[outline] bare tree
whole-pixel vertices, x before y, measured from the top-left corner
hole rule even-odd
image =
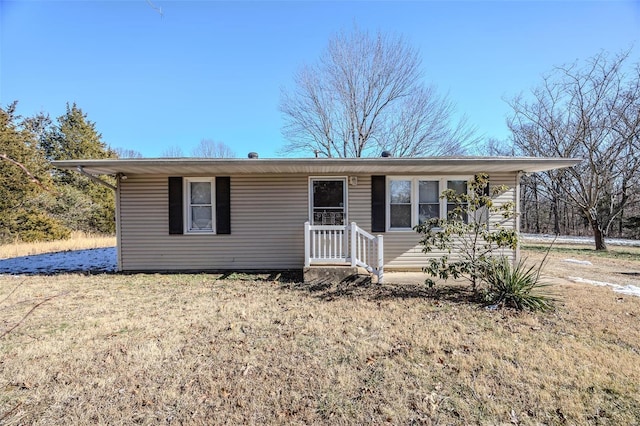
[[[629,51],[612,57],[603,52],[588,60],[581,66],[577,63],[556,68],[543,80],[543,84],[532,91],[533,100],[529,102],[520,96],[509,102],[515,112],[508,122],[516,147],[525,155],[544,156],[577,157],[585,159],[582,163],[572,168],[549,172],[546,178],[539,181],[554,201],[552,208],[558,210],[558,203],[564,201],[581,210],[593,231],[596,249],[606,250],[605,237],[614,223],[621,217],[625,208],[639,201],[640,147],[640,65],[628,65]]]
[[[480,143],[479,148],[485,155],[492,156],[501,156],[506,157],[513,156],[517,155],[515,151],[515,147],[510,139],[505,139],[489,138],[481,144]]]
[[[136,159],[143,158],[143,155],[138,151],[131,149],[119,148],[115,148],[114,150],[118,158],[124,159],[125,158],[129,158]]]
[[[289,140],[282,152],[312,152],[325,157],[359,157],[379,154],[381,149],[387,149],[397,156],[413,156],[458,154],[463,152],[468,144],[475,142],[474,136],[475,130],[463,119],[454,123],[455,106],[447,97],[438,95],[433,86],[425,86],[422,81],[421,60],[418,52],[399,37],[378,32],[374,37],[356,28],[350,35],[343,32],[332,38],[317,64],[304,66],[294,76],[295,89],[291,92],[283,90],[280,106],[285,122],[282,134]]]
[[[192,154],[194,157],[211,158],[232,158],[236,156],[235,152],[227,145],[222,142],[217,142],[210,139],[202,139],[198,145],[192,150]]]
[[[177,145],[173,145],[163,150],[160,156],[166,158],[177,158],[184,157],[184,153],[181,147]]]

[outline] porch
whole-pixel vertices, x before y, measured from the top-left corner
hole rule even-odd
[[[354,222],[348,225],[315,225],[305,222],[304,227],[305,269],[324,267],[326,274],[331,274],[331,269],[335,270],[336,274],[342,272],[348,274],[357,274],[357,268],[363,268],[370,274],[376,276],[378,283],[384,283],[384,251],[382,235],[375,236],[365,231]]]

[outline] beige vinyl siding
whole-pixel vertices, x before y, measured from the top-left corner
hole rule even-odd
[[[168,235],[168,175],[135,175],[131,174],[120,184],[120,214],[122,271],[192,270],[220,270],[224,269],[251,270],[302,268],[304,264],[304,222],[309,220],[309,176],[305,174],[271,175],[231,175],[231,235]],[[421,269],[424,265],[426,257],[418,243],[419,235],[412,231],[377,233],[384,236],[384,251],[385,267],[389,269]],[[371,232],[371,175],[347,175],[357,177],[357,183],[351,184],[347,178],[348,204],[348,222],[355,222],[367,232]],[[507,185],[510,189],[496,199],[497,203],[515,201],[516,174],[491,175],[491,185]],[[512,227],[516,221],[510,220],[502,225]],[[494,216],[491,221],[501,221],[502,217]],[[429,257],[442,255],[440,253],[430,253]]]
[[[385,268],[389,269],[414,270],[420,270],[425,264],[425,259],[442,256],[446,253],[437,251],[433,251],[427,254],[422,252],[422,248],[419,244],[419,235],[414,231],[389,231],[384,234],[384,252]],[[494,204],[497,205],[510,201],[515,202],[516,173],[510,173],[508,174],[494,174],[490,176],[490,183],[491,187],[499,185],[506,185],[509,189],[495,198]],[[491,216],[490,223],[498,223],[507,228],[513,228],[516,220],[512,219],[505,221],[500,214]],[[510,250],[504,254],[511,257],[515,254]]]
[[[349,223],[354,222],[360,227],[368,232],[371,232],[371,176],[363,175],[356,175],[357,182],[355,185],[351,184],[348,185],[348,211],[349,209],[348,219]]]
[[[513,208],[515,209],[516,197],[516,174],[506,174],[501,175],[490,175],[490,186],[492,187],[504,185],[508,188],[508,190],[494,198],[494,205],[499,206],[509,202],[513,204]],[[497,224],[508,229],[513,229],[516,224],[516,218],[505,219],[501,213],[494,213],[490,219],[490,225],[495,226]]]
[[[505,192],[500,194],[493,199],[496,206],[504,205],[506,203],[512,203],[512,208],[515,212],[517,201],[516,199],[517,193],[516,189],[517,185],[517,176],[516,172],[511,174],[506,174],[491,176],[491,186],[498,186],[503,185],[508,188]],[[497,226],[507,229],[515,229],[519,231],[517,228],[518,221],[516,215],[506,220],[502,215],[502,213],[494,213],[490,218],[489,222],[491,229],[496,229]],[[501,254],[510,258],[513,259],[517,257],[517,250],[503,249]]]
[[[168,176],[130,175],[121,188],[121,243],[122,267],[123,271],[158,270],[274,269],[301,268],[304,262],[303,229],[304,223],[308,218],[308,177],[304,175],[251,175],[231,176],[231,235],[168,235]]]

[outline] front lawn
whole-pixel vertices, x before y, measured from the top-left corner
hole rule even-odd
[[[614,293],[611,289],[561,281],[556,290],[563,300],[556,312],[531,314],[486,310],[462,286],[440,284],[432,291],[416,284],[386,284],[382,286],[307,286],[275,276],[233,276],[227,279],[203,275],[67,275],[20,277],[0,276],[0,332],[14,325],[39,302],[50,296],[57,296],[35,309],[15,330],[0,339],[0,424],[58,423],[195,423],[370,424],[374,423],[411,424],[521,423],[526,424],[638,424],[640,413],[640,298]]]

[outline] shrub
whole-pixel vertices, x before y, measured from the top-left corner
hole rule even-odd
[[[485,300],[490,303],[499,307],[510,307],[518,310],[545,311],[553,309],[556,298],[546,289],[551,285],[540,280],[540,271],[543,264],[528,266],[522,259],[513,264],[511,260],[505,257],[491,259],[487,264],[485,278],[487,285],[485,292]]]
[[[457,193],[452,190],[446,190],[441,194],[440,199],[446,199],[453,208],[445,218],[437,218],[431,219],[415,227],[416,231],[421,234],[420,244],[424,253],[436,251],[443,253],[440,257],[429,259],[423,271],[433,277],[444,279],[462,277],[470,281],[474,292],[483,280],[486,266],[492,256],[499,255],[506,250],[516,250],[518,242],[517,232],[510,226],[504,227],[500,223],[514,221],[515,211],[513,202],[494,204],[493,200],[509,188],[503,185],[494,186],[489,190],[489,177],[484,172],[468,182],[468,193]],[[431,288],[436,283],[429,278],[424,281]]]
[[[43,211],[72,231],[80,231],[90,233],[112,234],[115,230],[115,213],[113,208],[106,203],[97,202],[92,199],[90,195],[70,184],[58,184],[55,193],[44,192],[31,200],[30,208]],[[112,192],[109,188],[103,188],[107,191]]]
[[[16,216],[14,226],[12,230],[14,235],[20,240],[24,242],[51,241],[70,238],[71,234],[70,230],[66,228],[59,222],[39,212],[28,211],[20,213]]]

